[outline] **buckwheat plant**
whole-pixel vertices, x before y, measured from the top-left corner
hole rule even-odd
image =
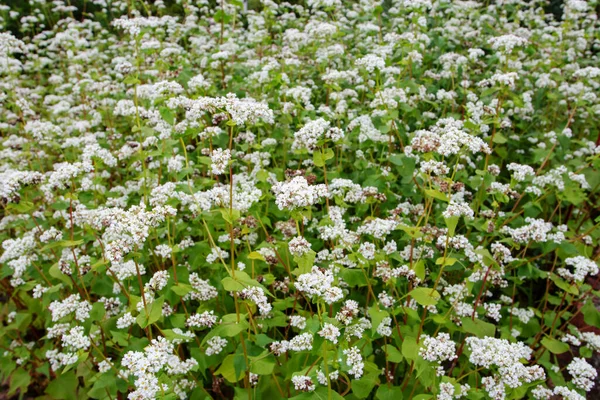
[[[598,1],[302,0],[155,0],[6,1],[0,8],[0,392],[8,398],[128,400],[279,399],[471,399],[599,399],[597,383],[600,346],[600,212],[600,29]]]

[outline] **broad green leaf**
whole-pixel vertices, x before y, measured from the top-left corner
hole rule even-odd
[[[228,222],[229,224],[233,225],[235,221],[236,221],[240,218],[241,214],[239,210],[235,209],[223,208],[219,209],[219,210],[224,220]]]
[[[192,289],[191,285],[180,283],[176,284],[178,285],[172,285],[170,289],[176,294],[181,297],[182,297],[189,293]]]
[[[441,296],[438,291],[430,288],[419,287],[412,290],[408,295],[415,299],[417,303],[423,306],[435,305],[439,300]]]
[[[352,391],[358,399],[362,399],[366,398],[371,392],[375,386],[377,382],[377,377],[371,374],[364,376],[357,380],[352,380]]]
[[[486,322],[482,321],[478,319],[473,320],[469,317],[462,317],[462,326],[465,332],[470,333],[476,336],[481,338],[486,337],[494,337],[496,328],[493,324]]]
[[[447,202],[449,201],[448,197],[443,193],[437,190],[431,189],[425,189],[424,191],[427,196],[440,200]]]
[[[313,162],[315,166],[320,168],[324,166],[325,164],[325,159],[323,155],[320,150],[315,150],[313,154]]]
[[[582,308],[582,313],[584,317],[584,321],[588,324],[597,328],[600,328],[600,313],[594,305],[592,301],[588,301]]]
[[[240,380],[244,375],[244,371],[236,373],[234,364],[236,357],[242,357],[244,356],[231,354],[224,359],[219,368],[215,371],[215,375],[222,375],[228,382],[234,383]]]
[[[383,382],[379,387],[377,391],[375,396],[377,400],[403,400],[403,395],[402,388],[398,386],[393,386],[389,387]]]
[[[79,398],[77,390],[78,384],[78,379],[73,371],[69,371],[69,372],[58,375],[55,379],[51,380],[46,389],[45,393],[51,396],[52,399],[63,400],[76,400]]]
[[[276,361],[273,355],[267,352],[257,357],[250,357],[250,372],[255,373],[259,375],[269,375],[272,373],[276,363]]]
[[[579,291],[576,285],[570,284],[565,281],[553,272],[550,276],[550,279],[561,289],[567,292],[574,295],[578,295]]]
[[[568,344],[563,342],[546,336],[541,341],[542,345],[547,349],[554,354],[561,354],[566,352],[569,351],[570,347]]]
[[[23,395],[27,391],[31,378],[28,372],[22,368],[18,368],[11,374],[10,379],[10,383],[8,393],[9,397],[16,393],[18,389]]]
[[[396,363],[400,363],[403,359],[402,353],[394,346],[390,345],[386,345],[385,347],[384,345],[384,351],[386,352],[387,360],[390,362]]]
[[[371,319],[372,329],[373,335],[375,335],[378,327],[384,318],[389,316],[388,312],[380,309],[378,309],[376,305],[369,307],[369,315]]]
[[[298,395],[290,398],[289,400],[343,400],[344,398],[332,388],[331,393],[331,397],[329,396],[328,387],[319,386],[315,391],[311,392],[305,392]]]
[[[255,251],[248,254],[248,258],[254,260],[258,260],[265,261],[265,260],[264,256],[260,253],[256,251]]]
[[[402,343],[402,354],[405,358],[409,360],[413,360],[417,359],[418,355],[419,347],[416,341],[416,338],[407,335]]]
[[[308,252],[300,257],[294,255],[294,261],[298,264],[298,269],[293,271],[296,276],[307,273],[310,273],[314,264],[314,261],[317,253],[310,249]]]
[[[458,224],[459,218],[458,216],[453,216],[448,218],[444,218],[446,225],[448,229],[448,234],[451,238],[452,237],[454,236],[457,224]]]

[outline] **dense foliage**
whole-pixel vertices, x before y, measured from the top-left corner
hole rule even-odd
[[[0,33],[0,218],[2,306],[0,313],[0,376],[8,396],[56,399],[341,399],[585,399],[598,375],[590,360],[600,351],[598,299],[600,148],[600,28],[592,1],[566,0],[559,20],[544,11],[544,1],[500,0],[493,2],[426,0],[360,1],[308,0],[302,6],[265,0],[250,9],[238,0],[161,2],[88,0],[83,10],[62,1],[32,0],[16,9],[2,5],[2,25],[18,28],[19,34]]]

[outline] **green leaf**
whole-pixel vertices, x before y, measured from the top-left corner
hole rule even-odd
[[[448,197],[443,193],[437,190],[431,189],[425,189],[424,191],[427,196],[432,197],[436,199],[441,200],[447,202],[449,201]]]
[[[462,317],[462,326],[465,332],[470,333],[480,338],[485,337],[495,337],[495,325],[477,319],[473,320],[469,317]]]
[[[228,381],[232,383],[239,381],[244,375],[244,371],[236,373],[235,367],[234,365],[236,357],[242,357],[239,355],[230,354],[224,359],[220,366],[215,372],[216,375],[221,375]]]
[[[420,260],[413,264],[413,269],[417,277],[423,281],[425,278],[425,264],[424,260]]]
[[[256,357],[250,357],[250,372],[260,375],[270,375],[273,371],[276,361],[273,355],[266,352],[260,356]]]
[[[34,208],[34,204],[32,202],[26,201],[21,201],[18,203],[9,203],[6,207],[8,210],[13,209],[19,212],[20,213],[27,213]]]
[[[307,273],[310,273],[314,264],[314,261],[317,253],[310,249],[308,252],[300,257],[294,255],[294,261],[297,263],[298,267],[297,269],[293,271],[296,276]]]
[[[264,256],[260,253],[256,251],[255,251],[248,254],[248,259],[265,261],[265,260]]]
[[[379,400],[403,400],[403,395],[402,388],[397,386],[388,387],[387,385],[382,384],[378,389],[375,396]]]
[[[221,280],[222,285],[224,289],[230,292],[237,292],[242,291],[245,287],[243,284],[237,281],[230,277],[226,277]]]
[[[129,75],[124,79],[123,83],[127,85],[136,85],[140,83],[139,79],[137,79],[137,77],[133,75]]]
[[[22,395],[27,391],[31,378],[28,372],[22,368],[18,368],[11,374],[8,395],[10,398],[19,389]]]
[[[331,393],[331,397],[329,397],[328,388],[322,386],[311,392],[305,392],[291,398],[288,400],[343,400],[344,398],[332,388]]]
[[[412,290],[408,295],[415,299],[417,303],[423,306],[435,305],[439,300],[441,296],[437,290],[423,287],[419,287]]]
[[[453,216],[449,218],[444,218],[446,225],[448,229],[448,236],[453,237],[455,233],[455,230],[459,220],[459,216]]]
[[[77,392],[78,380],[74,372],[70,371],[67,373],[61,374],[51,381],[47,387],[45,393],[51,396],[52,399],[63,400],[77,400],[79,397]]]
[[[558,340],[548,337],[544,337],[541,341],[542,345],[547,349],[554,354],[561,354],[566,352],[569,351],[570,347],[568,344]]]
[[[325,166],[325,159],[323,155],[320,150],[315,150],[313,154],[313,161],[314,165],[318,167],[322,167]]]
[[[260,284],[256,280],[251,278],[246,272],[237,270],[239,271],[235,271],[235,278],[231,277],[226,277],[221,280],[221,282],[225,290],[229,291],[234,292],[240,291],[247,287],[252,286],[257,286],[263,288],[264,292],[268,294],[270,293]]]
[[[220,209],[219,210],[224,220],[228,222],[229,224],[233,225],[235,221],[236,221],[240,218],[241,214],[239,210],[236,209],[222,208]]]
[[[401,166],[403,165],[403,161],[402,157],[398,154],[393,154],[393,155],[389,157],[389,161],[393,164],[397,166]]]
[[[349,287],[361,287],[367,285],[367,280],[364,272],[360,269],[344,268],[340,271],[340,275],[344,281],[348,284]]]
[[[584,317],[584,321],[588,324],[597,328],[600,328],[600,313],[594,305],[592,301],[588,301],[582,308],[581,310]]]
[[[406,336],[402,344],[402,354],[405,358],[409,360],[413,360],[417,359],[419,347],[417,343],[415,338],[411,336]]]
[[[177,285],[171,286],[171,290],[176,294],[181,297],[182,297],[189,293],[192,289],[191,285],[179,283]]]
[[[211,337],[216,336],[220,336],[231,337],[235,336],[249,328],[249,324],[247,320],[240,318],[238,323],[236,314],[228,314],[222,317],[222,323],[215,328],[210,332],[210,336],[206,336],[203,340],[204,342]],[[245,319],[245,313],[244,316]]]
[[[92,306],[92,310],[90,312],[90,317],[93,321],[98,322],[102,320],[106,312],[105,305],[101,302],[97,302]]]
[[[148,315],[143,307],[142,310],[136,319],[137,323],[141,328],[145,328],[150,325],[154,323],[160,319],[162,315],[162,307],[164,303],[164,297],[158,297],[153,303],[147,305],[148,309],[149,307]]]
[[[49,270],[49,274],[53,277],[60,280],[61,281],[67,286],[72,289],[72,282],[68,277],[68,276],[62,273],[58,267],[58,264],[54,264]]]
[[[579,291],[578,288],[574,285],[568,283],[562,279],[557,275],[553,272],[550,276],[550,279],[561,289],[562,289],[568,293],[575,295],[579,295]]]
[[[352,381],[352,391],[356,396],[357,398],[362,399],[366,398],[371,392],[375,386],[377,382],[376,376],[370,375],[365,375],[360,379]]]
[[[369,308],[369,315],[371,319],[372,329],[373,334],[375,334],[379,326],[383,319],[389,315],[386,311],[378,309],[375,304]]]
[[[161,116],[165,121],[171,125],[173,125],[175,121],[175,116],[174,114],[169,108],[165,107],[161,107],[159,111]]]
[[[402,353],[394,346],[390,345],[387,345],[383,347],[388,361],[394,363],[400,363],[403,359]]]
[[[436,265],[449,266],[450,266],[456,263],[458,260],[455,258],[445,257],[447,258],[441,257],[436,260]]]
[[[493,142],[499,144],[503,144],[507,142],[508,141],[506,137],[504,137],[501,133],[497,132],[496,132],[493,139]]]

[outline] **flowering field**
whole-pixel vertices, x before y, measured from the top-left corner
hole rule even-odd
[[[600,25],[595,1],[567,0],[555,15],[546,10],[547,1],[307,0],[298,4],[234,0],[126,1],[37,1],[0,7],[4,29],[0,36],[0,285],[0,398],[38,399],[378,399],[580,399],[595,398],[600,332],[598,268],[600,231]]]

